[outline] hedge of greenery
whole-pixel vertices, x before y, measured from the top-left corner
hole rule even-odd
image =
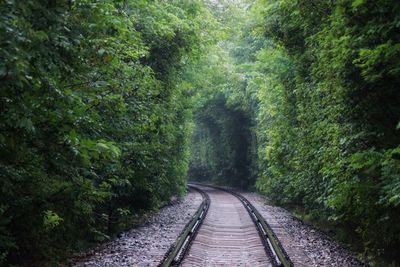
[[[259,91],[261,107],[258,112],[260,120],[267,120],[259,134],[267,133],[267,139],[262,148],[261,159],[268,162],[266,170],[258,182],[258,187],[280,203],[300,206],[316,220],[328,221],[342,226],[352,232],[365,249],[365,253],[371,251],[392,258],[398,258],[397,248],[400,243],[400,226],[397,222],[400,215],[400,175],[399,146],[400,136],[398,130],[400,107],[400,61],[396,60],[400,53],[400,3],[395,1],[342,0],[337,1],[261,1],[257,4],[262,10],[265,35],[274,41],[273,45],[265,47],[258,55],[260,64],[270,70],[265,73],[265,88]],[[272,102],[274,106],[267,107]]]
[[[190,113],[186,87],[182,85],[181,71],[196,58],[205,43],[203,21],[207,11],[201,1],[150,1],[96,0],[60,1],[37,0],[17,1],[0,1],[0,85],[1,89],[0,144],[0,265],[22,263],[29,266],[40,266],[63,259],[72,251],[84,248],[90,243],[104,240],[133,223],[136,217],[145,211],[155,208],[163,201],[168,201],[172,195],[184,193],[188,157],[187,148]]]

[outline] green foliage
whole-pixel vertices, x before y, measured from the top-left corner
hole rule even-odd
[[[228,107],[226,98],[221,94],[216,94],[213,98],[204,103],[204,106],[196,112],[195,120],[196,124],[192,138],[190,167],[189,178],[198,181],[210,181],[219,184],[229,185],[237,188],[246,189],[253,186],[256,178],[250,174],[251,155],[251,133],[249,129],[251,121],[241,110],[236,110]]]
[[[46,210],[48,211],[45,211],[45,214],[43,218],[43,224],[46,231],[50,231],[59,225],[63,220],[63,219],[59,217],[56,213],[50,210]]]
[[[174,194],[183,193],[187,171],[192,179],[213,181],[241,188],[256,186],[277,203],[300,209],[315,221],[328,222],[349,231],[362,246],[367,257],[371,253],[399,261],[396,249],[400,244],[399,216],[400,212],[399,120],[400,50],[400,4],[394,0],[283,0],[185,1],[107,0],[51,1],[39,0],[17,1],[0,1],[0,106],[0,265],[44,265],[61,260],[73,251],[104,240],[131,224],[143,212],[155,208]]]
[[[191,172],[192,178],[239,186],[245,183],[249,188],[257,177],[256,187],[277,203],[301,210],[314,221],[338,227],[354,239],[366,260],[380,256],[389,261],[400,261],[396,249],[400,245],[399,210],[400,197],[399,174],[399,111],[400,95],[397,91],[400,84],[399,76],[400,6],[397,1],[342,0],[338,1],[307,0],[258,0],[253,3],[249,1],[223,1],[210,4],[224,32],[221,40],[197,68],[194,83],[200,90],[194,130],[192,141]],[[246,176],[234,174],[238,157],[245,162]],[[237,131],[243,132],[243,138],[238,138]],[[243,115],[247,123],[240,120]]]
[[[398,153],[399,137],[396,127],[399,120],[399,96],[397,89],[400,83],[398,58],[400,37],[398,29],[400,4],[396,1],[364,1],[352,0],[330,1],[314,1],[259,0],[253,8],[266,39],[272,41],[257,53],[256,70],[264,75],[253,78],[249,84],[254,84],[258,93],[259,108],[256,114],[258,119],[259,167],[260,178],[257,183],[258,187],[278,203],[301,208],[315,220],[329,222],[341,226],[357,236],[365,251],[393,259],[399,260],[394,248],[399,246],[400,230],[395,222],[399,219]]]
[[[210,41],[203,37],[210,29],[202,25],[203,19],[210,16],[201,1],[94,1],[90,0],[72,1],[0,1],[0,85],[1,89],[0,144],[0,265],[11,264],[44,265],[48,262],[61,260],[73,250],[84,248],[92,242],[101,241],[133,223],[135,217],[147,210],[155,208],[174,194],[184,193],[188,161],[187,145],[190,131],[190,101],[182,81],[182,73],[198,56],[200,51]]]
[[[253,55],[247,51],[246,40],[242,46],[238,46],[238,42],[242,41],[242,36],[238,35],[238,30],[245,25],[249,14],[241,10],[247,5],[240,1],[236,3],[220,1],[207,3],[210,5],[220,30],[216,36],[216,43],[208,48],[204,55],[186,74],[186,79],[193,87],[195,101],[194,119],[194,126],[190,149],[190,162],[189,179],[193,180],[227,185],[242,189],[253,188],[256,178],[253,165],[257,162],[252,127],[254,123],[247,105],[243,101],[243,95],[239,92],[245,88],[244,81],[244,71],[237,69],[238,61],[245,61]]]

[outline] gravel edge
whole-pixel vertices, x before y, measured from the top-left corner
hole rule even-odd
[[[202,196],[194,190],[190,190],[186,196],[174,202],[173,204],[162,207],[157,213],[148,217],[143,224],[136,228],[128,231],[120,235],[121,237],[109,242],[100,245],[84,253],[72,258],[70,266],[79,267],[91,267],[144,266],[157,266],[163,258],[165,254],[176,240],[183,228],[190,220],[196,212],[202,201]]]
[[[305,223],[292,215],[290,212],[280,207],[274,206],[268,203],[267,199],[262,195],[255,193],[240,193],[245,197],[255,206],[264,217],[272,216],[283,228],[291,239],[290,241],[294,243],[293,245],[304,252],[304,253],[311,261],[312,266],[321,267],[356,267],[367,266],[358,260],[354,252],[350,251],[346,246],[330,237],[320,230],[313,226]]]

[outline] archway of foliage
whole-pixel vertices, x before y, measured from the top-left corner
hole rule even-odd
[[[230,186],[241,189],[249,189],[254,188],[256,178],[257,152],[256,140],[253,128],[255,121],[248,103],[242,98],[234,99],[241,91],[246,89],[246,75],[237,67],[251,55],[247,47],[239,47],[242,40],[241,27],[247,23],[249,12],[244,12],[248,5],[247,1],[210,1],[208,5],[219,23],[220,35],[219,42],[209,48],[202,58],[186,74],[186,79],[191,82],[197,93],[194,97],[194,128],[190,148],[190,161],[189,180],[208,182]]]
[[[133,224],[142,213],[155,208],[175,194],[183,194],[189,165],[190,178],[244,188],[256,187],[276,203],[291,208],[310,220],[340,229],[355,242],[364,259],[384,257],[387,261],[400,262],[397,249],[400,245],[400,150],[399,146],[400,82],[400,3],[395,0],[223,0],[215,1],[185,0],[157,1],[136,0],[16,1],[0,1],[0,102],[0,264],[41,264],[62,259],[70,252],[100,241]]]
[[[234,109],[227,106],[226,99],[223,94],[217,94],[216,96],[205,103],[201,110],[197,110],[195,117],[195,122],[196,126],[192,136],[191,157],[189,175],[189,179],[201,182],[211,182],[219,184],[227,185],[242,189],[249,189],[254,185],[255,179],[251,174],[251,133],[250,129],[251,123],[250,118],[245,115],[243,111]]]

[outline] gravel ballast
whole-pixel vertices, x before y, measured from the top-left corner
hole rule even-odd
[[[261,214],[265,218],[272,216],[286,232],[293,246],[300,250],[308,257],[307,261],[308,265],[322,267],[355,267],[366,266],[359,262],[351,251],[319,230],[309,225],[294,217],[286,210],[282,208],[270,205],[267,203],[265,198],[258,194],[254,193],[240,193],[250,201]]]
[[[202,197],[197,191],[190,191],[187,195],[173,204],[160,209],[158,213],[151,216],[140,226],[125,233],[119,238],[101,245],[92,250],[72,259],[71,266],[80,267],[86,266],[97,267],[136,266],[157,266],[163,258],[165,254],[195,213],[202,202]]]
[[[151,216],[140,226],[125,233],[119,238],[101,245],[71,260],[71,266],[79,267],[88,266],[94,267],[135,266],[157,266],[161,261],[168,250],[175,241],[184,227],[194,215],[202,201],[201,195],[195,191],[190,191],[187,195],[173,204],[162,208],[155,214]],[[357,267],[366,266],[359,262],[350,250],[321,231],[292,216],[287,210],[269,204],[263,196],[255,193],[240,193],[254,205],[265,218],[273,218],[284,231],[283,235],[295,252],[300,251],[299,255],[304,255],[304,264],[297,266],[334,267]]]

